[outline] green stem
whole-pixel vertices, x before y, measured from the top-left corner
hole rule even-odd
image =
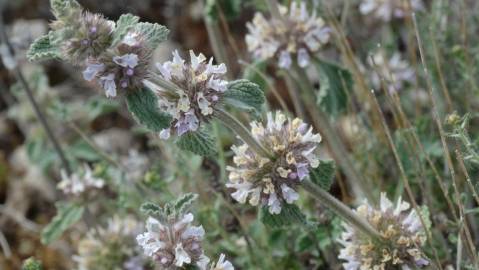
[[[222,33],[219,27],[217,22],[209,18],[205,14],[204,21],[207,31],[210,44],[217,62],[222,63],[226,63],[227,67],[232,68],[232,64],[230,62],[226,52],[225,48],[221,39]],[[228,72],[227,75],[230,80],[231,78],[231,72]]]
[[[324,137],[334,158],[342,169],[346,175],[351,187],[357,198],[365,197],[372,202],[375,201],[370,192],[364,192],[364,190],[373,191],[368,186],[368,184],[357,171],[349,157],[348,152],[342,143],[328,117],[316,103],[315,92],[311,83],[303,70],[294,62],[292,70],[295,75],[296,80],[301,90],[301,97],[304,104],[305,104],[314,124],[319,130]]]
[[[229,128],[237,135],[247,144],[258,154],[264,157],[268,158],[273,159],[272,154],[268,151],[256,140],[245,126],[235,118],[226,112],[217,108],[214,112],[214,116],[219,120],[226,126]]]
[[[317,200],[340,217],[345,221],[359,230],[368,235],[375,240],[382,241],[382,237],[369,223],[359,216],[354,212],[347,206],[314,183],[307,179],[302,181],[302,187],[309,193]]]

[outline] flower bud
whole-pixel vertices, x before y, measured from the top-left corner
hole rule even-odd
[[[110,46],[112,41],[113,31],[115,26],[115,22],[105,19],[101,14],[94,14],[86,11],[78,15],[78,23],[73,36],[65,41],[63,47],[63,52],[64,58],[77,65],[83,64],[86,61],[91,58],[96,58],[105,52]]]
[[[251,205],[261,204],[268,207],[271,214],[277,214],[281,212],[281,206],[285,203],[291,204],[300,198],[295,189],[308,174],[311,168],[319,167],[319,160],[314,151],[321,140],[321,136],[312,132],[312,128],[307,125],[297,118],[292,121],[279,111],[275,115],[268,113],[266,126],[256,122],[251,123],[253,137],[267,149],[272,151],[274,158],[270,159],[260,156],[246,144],[231,147],[235,154],[233,161],[236,167],[228,167],[229,175],[229,181],[226,186],[237,190],[231,196],[240,203],[245,203],[248,198]]]

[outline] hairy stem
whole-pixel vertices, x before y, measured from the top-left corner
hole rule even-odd
[[[45,116],[42,112],[34,96],[32,91],[25,78],[18,64],[13,70],[13,72],[18,81],[22,86],[27,95],[28,100],[33,108],[36,115],[44,129],[48,138],[51,142],[62,163],[63,167],[70,176],[72,172],[66,156],[53,132],[48,123]],[[11,55],[14,57],[14,49],[8,37],[5,26],[3,21],[3,17],[0,13],[0,30],[1,38],[5,44],[6,44]]]
[[[247,144],[258,154],[265,157],[272,159],[273,158],[272,154],[268,151],[256,140],[245,126],[235,118],[228,113],[217,108],[214,112],[214,116],[219,120],[226,126],[232,130],[237,135]]]
[[[381,241],[382,237],[368,222],[359,216],[354,212],[347,206],[314,183],[309,180],[303,180],[302,187],[309,193],[317,200],[340,217],[345,221],[356,228],[370,236],[372,238]]]
[[[357,171],[350,159],[347,151],[330,122],[329,118],[318,106],[315,101],[316,99],[314,90],[304,70],[295,64],[293,70],[296,77],[296,81],[301,91],[301,98],[311,117],[314,125],[325,139],[333,156],[346,175],[349,183],[358,200],[361,197],[365,197],[371,201],[375,201],[371,194],[373,192],[364,192],[364,190],[373,190],[368,187],[368,184]]]

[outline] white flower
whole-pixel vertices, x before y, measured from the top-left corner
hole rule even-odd
[[[101,189],[105,185],[105,181],[103,179],[95,177],[89,166],[85,164],[82,174],[72,173],[74,174],[69,175],[63,170],[61,171],[62,181],[58,183],[57,187],[61,190],[66,194],[79,195],[88,189]]]
[[[311,168],[316,168],[319,164],[319,160],[314,151],[321,140],[321,135],[313,133],[311,128],[299,119],[290,119],[278,111],[275,115],[268,113],[266,125],[256,122],[251,123],[253,137],[267,149],[271,150],[274,157],[274,161],[258,155],[246,144],[231,147],[234,153],[233,161],[236,166],[228,166],[229,176],[229,181],[225,186],[236,190],[230,195],[240,203],[244,203],[249,199],[250,205],[256,205],[260,203],[268,207],[270,213],[277,214],[281,212],[281,208],[284,203],[291,204],[299,199],[299,195],[295,189],[308,174]]]
[[[385,80],[387,84],[387,90],[391,93],[402,90],[406,83],[414,83],[416,78],[415,77],[415,72],[406,61],[402,60],[400,55],[397,51],[390,59],[385,59],[385,51],[380,50],[372,56],[372,60],[368,58],[369,65],[373,68],[372,72],[370,76],[373,86],[377,89],[381,88],[381,80]]]
[[[128,216],[124,217],[115,216],[108,220],[108,225],[105,227],[91,228],[85,237],[78,242],[78,254],[73,256],[73,260],[78,266],[74,269],[86,270],[96,269],[101,262],[108,258],[122,258],[119,260],[112,261],[114,269],[123,269],[134,270],[143,269],[148,263],[135,248],[135,235],[141,228],[140,224],[132,217]]]
[[[204,254],[201,245],[205,232],[202,226],[190,226],[194,219],[193,214],[189,213],[174,219],[168,218],[168,221],[163,223],[153,217],[149,217],[146,224],[147,232],[138,235],[136,239],[138,244],[142,247],[146,255],[153,258],[156,261],[164,268],[169,269],[174,266],[179,267],[183,267],[186,265],[198,265],[202,270],[209,260]]]
[[[425,233],[420,220],[415,210],[409,210],[409,203],[404,202],[400,197],[395,206],[382,192],[380,200],[380,205],[379,209],[375,209],[366,203],[357,208],[356,212],[381,234],[384,240],[381,244],[376,243],[366,235],[345,223],[343,225],[345,229],[339,242],[344,247],[340,250],[339,259],[347,261],[342,265],[346,269],[351,270],[374,269],[390,269],[394,268],[403,269],[413,269],[430,264],[423,253],[419,249],[425,244]]]
[[[105,95],[108,97],[115,97],[117,93],[116,89],[117,89],[115,81],[115,74],[111,73],[104,76],[100,77],[100,82],[102,86],[105,91]]]
[[[83,72],[83,78],[88,81],[92,81],[98,74],[98,73],[103,72],[105,68],[104,64],[98,63],[100,64],[90,63],[86,65],[88,66],[87,67]]]
[[[156,66],[160,72],[159,76],[177,86],[173,91],[173,89],[159,88],[155,90],[158,97],[158,107],[173,117],[173,120],[169,129],[162,130],[160,138],[165,139],[169,138],[172,129],[176,129],[177,136],[180,136],[191,131],[196,131],[199,127],[201,122],[207,121],[211,118],[215,106],[220,100],[223,94],[227,89],[228,82],[222,79],[227,70],[225,64],[213,65],[213,57],[206,63],[206,57],[202,54],[197,55],[192,51],[189,52],[190,60],[188,64],[179,54],[178,51],[173,51],[173,60],[161,64],[157,62]]]
[[[224,258],[226,258],[224,254],[221,254],[220,257],[216,263],[211,265],[211,266],[210,270],[234,270],[234,268],[232,264],[227,260]]]
[[[393,18],[401,18],[405,17],[409,9],[408,5],[408,1],[398,0],[363,0],[359,7],[360,12],[364,15],[372,15],[384,21],[389,21]],[[411,0],[410,3],[411,12],[422,10],[424,9],[424,6],[422,0]]]
[[[135,68],[138,64],[139,59],[138,56],[138,55],[129,53],[131,54],[127,54],[120,56],[115,56],[113,57],[113,61],[117,64],[123,67]]]
[[[278,59],[278,67],[288,69],[293,62],[293,58],[296,58],[297,62],[300,67],[304,67],[309,66],[311,55],[315,53],[325,44],[330,40],[330,28],[325,25],[324,21],[313,12],[310,15],[307,10],[306,3],[302,2],[298,5],[297,1],[292,1],[289,11],[285,7],[280,6],[282,20],[271,19],[267,20],[262,14],[256,13],[252,21],[246,25],[249,32],[245,37],[248,48],[255,58],[265,60],[276,56]]]

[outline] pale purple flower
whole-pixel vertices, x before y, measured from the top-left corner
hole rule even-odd
[[[229,176],[229,181],[226,186],[235,190],[231,195],[238,203],[246,203],[249,197],[249,203],[254,206],[260,204],[267,206],[270,214],[279,214],[283,204],[291,204],[299,199],[299,195],[296,191],[297,187],[305,177],[309,175],[310,169],[319,167],[319,160],[314,151],[321,140],[320,135],[313,133],[311,128],[299,119],[290,119],[278,111],[275,115],[268,113],[266,126],[256,122],[251,123],[253,137],[266,148],[271,150],[275,158],[274,162],[268,158],[259,155],[246,144],[231,147],[234,153],[233,161],[235,166],[228,166]]]
[[[105,95],[108,97],[115,97],[117,94],[117,89],[115,81],[115,74],[111,73],[104,76],[100,77],[100,83],[105,91]]]
[[[364,15],[372,15],[377,18],[387,22],[391,21],[394,18],[404,18],[408,10],[409,6],[408,1],[400,0],[363,0],[359,7],[360,12]],[[424,6],[422,0],[411,0],[410,2],[411,12],[423,10]]]
[[[428,259],[420,249],[425,243],[426,239],[424,229],[418,215],[414,209],[410,209],[409,203],[402,201],[400,197],[395,206],[382,192],[380,200],[380,208],[376,209],[365,203],[358,207],[356,211],[359,216],[370,223],[370,225],[380,233],[383,238],[383,242],[379,245],[362,232],[344,222],[344,231],[339,242],[343,247],[340,251],[339,258],[346,261],[343,265],[344,268],[350,270],[373,269],[390,269],[394,268],[403,269],[415,269],[429,264]]]
[[[83,78],[88,81],[92,81],[99,73],[103,72],[105,68],[104,64],[100,63],[89,63],[88,62],[87,67],[83,72]]]
[[[314,11],[310,14],[307,9],[305,1],[299,4],[293,0],[288,11],[286,7],[280,6],[281,20],[273,18],[268,20],[260,13],[256,13],[252,22],[247,24],[248,33],[245,38],[248,49],[254,57],[262,60],[266,60],[275,57],[278,59],[278,67],[288,69],[295,59],[300,67],[306,67],[310,64],[311,55],[319,51],[319,49],[329,41],[331,33],[331,29],[325,25],[324,21],[316,15]]]

